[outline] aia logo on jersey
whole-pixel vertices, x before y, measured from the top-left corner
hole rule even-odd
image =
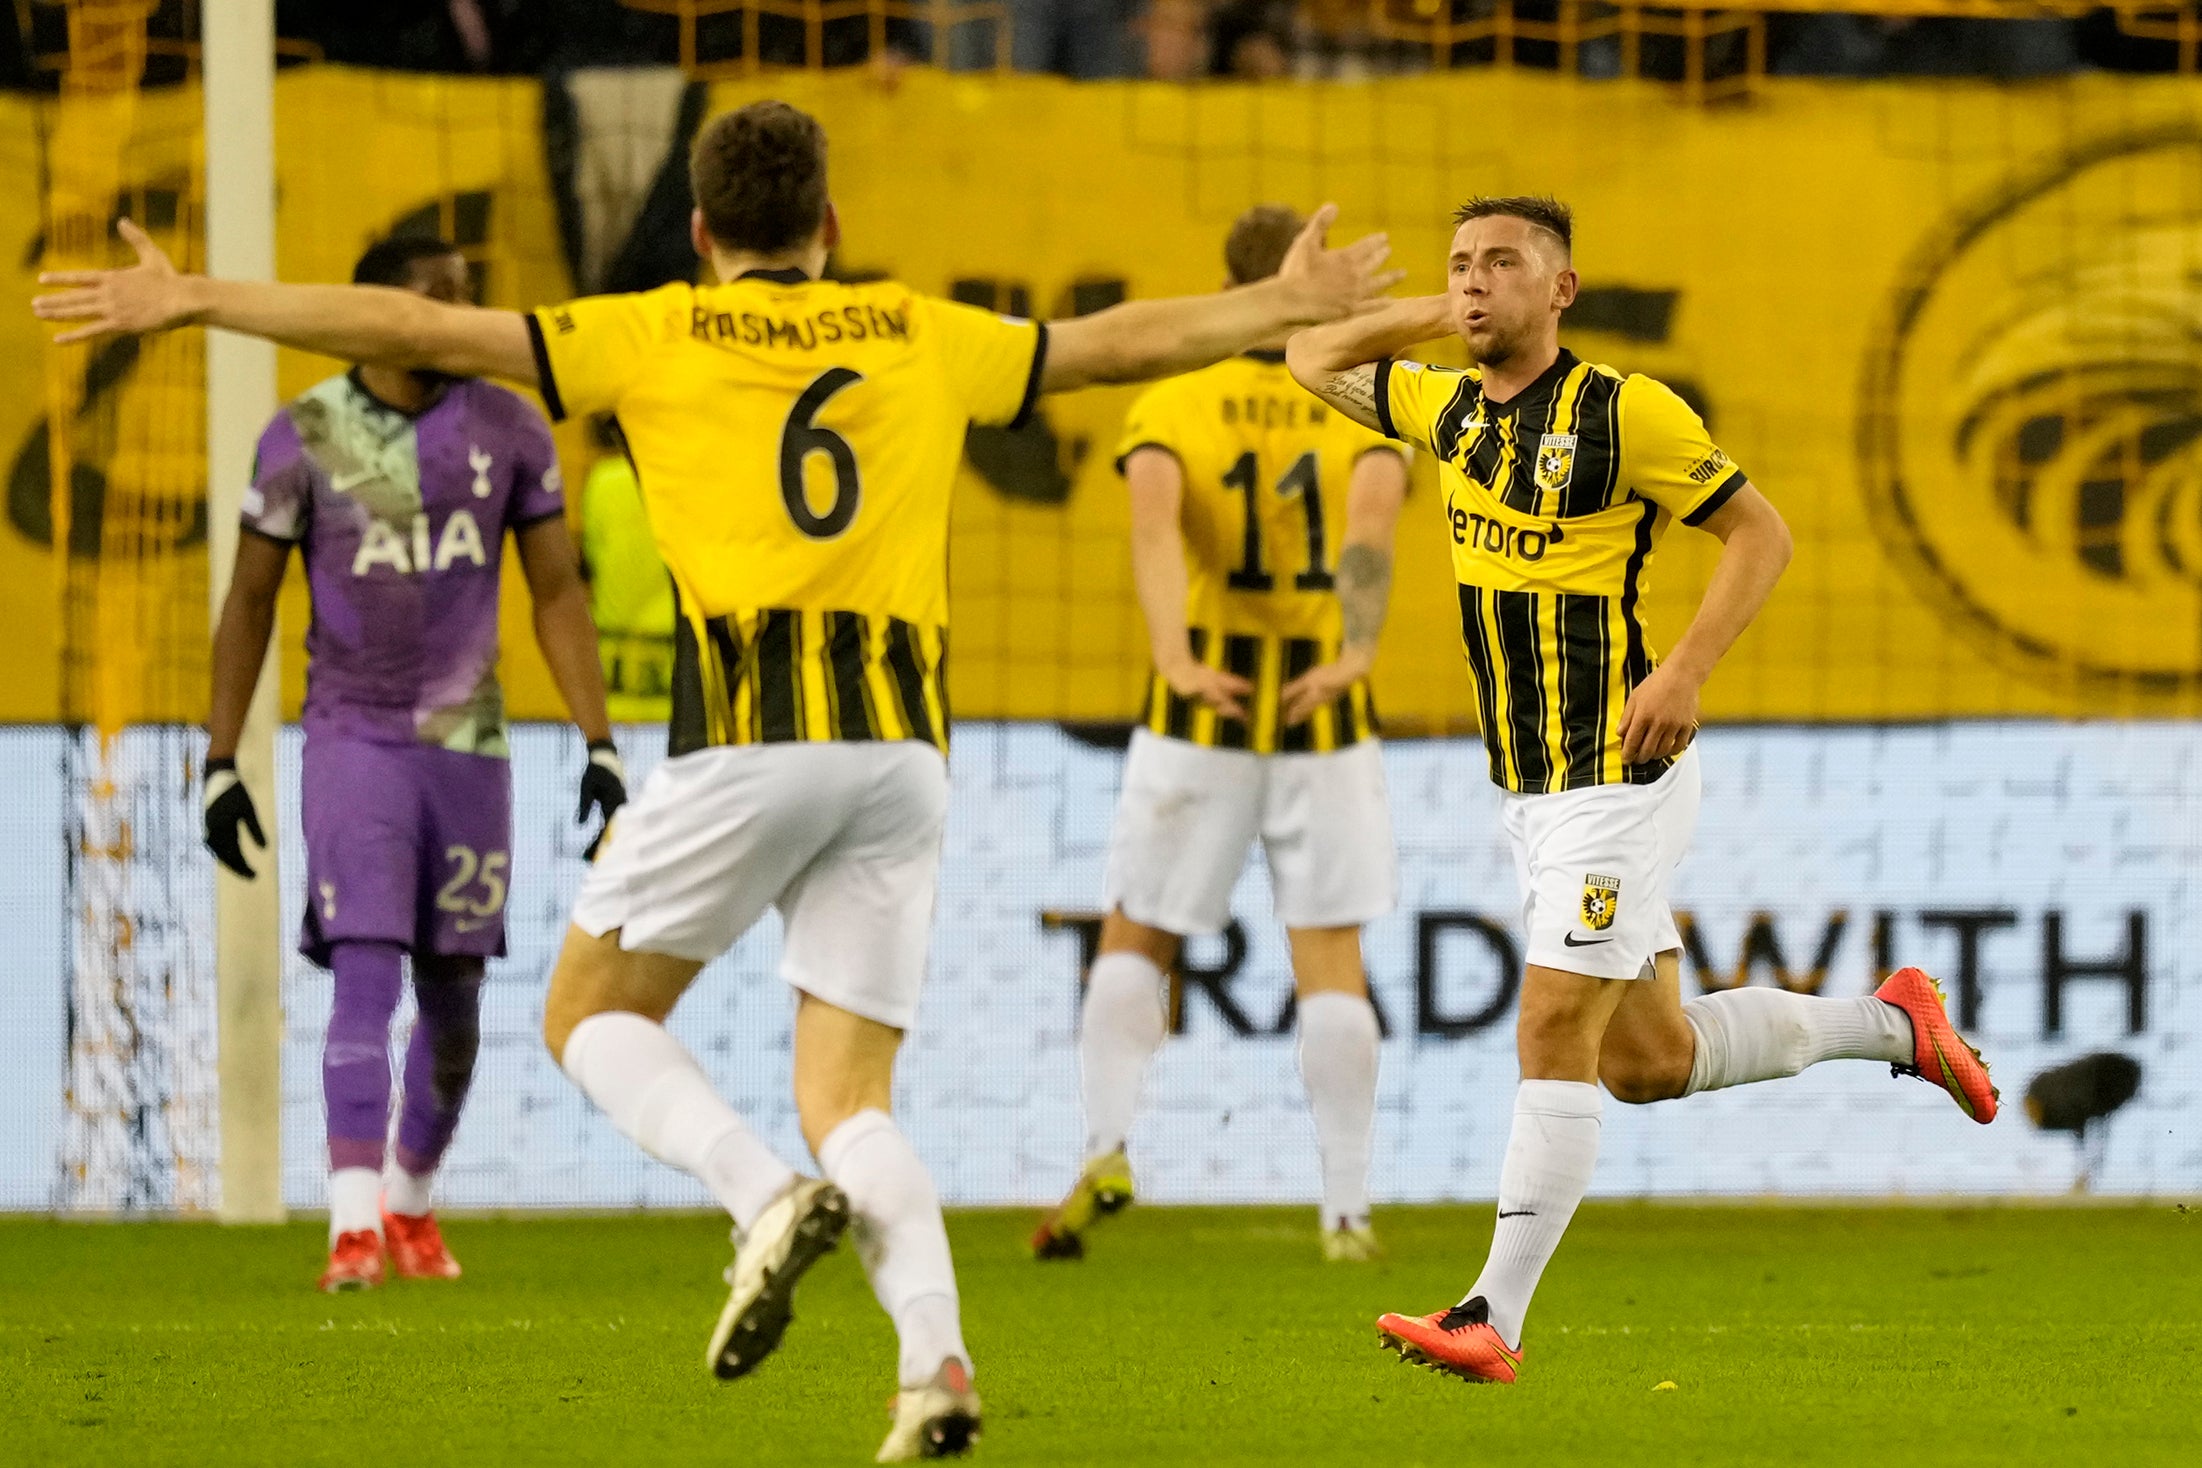
[[[379,564],[405,575],[445,571],[456,562],[465,561],[476,567],[487,566],[486,544],[479,526],[470,512],[463,507],[453,511],[443,524],[440,533],[432,533],[430,518],[425,512],[416,513],[411,520],[409,532],[380,518],[369,519],[350,568],[355,577],[364,576]]]
[[[1535,483],[1540,491],[1556,492],[1565,488],[1570,482],[1575,461],[1578,439],[1576,435],[1547,433],[1542,436],[1536,459],[1534,474]]]
[[[1593,931],[1604,931],[1612,926],[1618,911],[1620,880],[1613,877],[1586,873],[1581,906],[1581,913],[1583,925]]]

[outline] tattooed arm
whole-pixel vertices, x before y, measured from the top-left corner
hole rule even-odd
[[[1307,671],[1283,689],[1280,714],[1286,726],[1301,724],[1320,708],[1336,700],[1371,671],[1386,615],[1392,576],[1392,537],[1408,485],[1404,456],[1384,446],[1364,452],[1354,465],[1347,506],[1345,540],[1335,572],[1335,592],[1341,605],[1344,624],[1343,644],[1337,658]]]
[[[1297,333],[1289,341],[1286,360],[1297,382],[1364,426],[1380,432],[1387,431],[1378,412],[1374,362],[1394,356],[1419,343],[1452,333],[1449,296],[1438,295],[1397,300]]]

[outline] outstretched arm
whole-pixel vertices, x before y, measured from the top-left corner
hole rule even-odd
[[[1407,489],[1407,467],[1401,454],[1388,448],[1371,448],[1356,461],[1350,483],[1344,542],[1333,578],[1343,616],[1343,642],[1337,658],[1308,670],[1281,690],[1281,719],[1288,726],[1300,724],[1371,673],[1387,612],[1392,576],[1394,531]]]
[[[1041,390],[1054,393],[1094,384],[1147,381],[1193,370],[1269,341],[1292,329],[1342,316],[1397,284],[1405,272],[1383,270],[1390,248],[1386,236],[1376,233],[1334,251],[1325,245],[1325,233],[1338,214],[1335,205],[1324,205],[1309,219],[1274,277],[1210,295],[1128,303],[1050,326]]]
[[[1695,618],[1665,660],[1630,693],[1619,727],[1624,761],[1633,764],[1679,754],[1692,740],[1699,724],[1699,691],[1721,658],[1760,612],[1790,560],[1793,540],[1777,509],[1747,482],[1722,507],[1698,526],[1723,541],[1723,550]]]
[[[1287,364],[1297,382],[1367,428],[1388,432],[1377,411],[1374,362],[1400,354],[1420,343],[1450,334],[1452,329],[1448,297],[1442,294],[1387,302],[1294,334],[1287,346]]]
[[[65,344],[110,334],[149,334],[192,324],[217,327],[356,363],[439,370],[453,375],[498,377],[534,389],[539,378],[524,319],[519,313],[440,303],[414,292],[386,287],[305,285],[229,281],[179,273],[153,240],[128,219],[117,228],[139,257],[135,265],[123,269],[43,273],[39,283],[62,289],[33,299],[33,310],[41,319],[72,324],[55,342]]]

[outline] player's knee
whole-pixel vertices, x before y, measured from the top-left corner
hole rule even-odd
[[[1360,943],[1361,931],[1358,926],[1345,927],[1288,929],[1296,992],[1302,999],[1317,993],[1330,992],[1366,996],[1367,984]]]
[[[574,1030],[583,1021],[604,1008],[587,986],[572,982],[561,983],[555,974],[544,1004],[543,1038],[554,1062],[562,1064],[565,1048]]]
[[[607,1002],[613,979],[611,971],[619,952],[616,941],[610,944],[570,927],[552,974],[545,1002],[543,1028],[544,1041],[554,1061],[562,1063],[564,1049],[574,1029],[589,1015],[620,1006]]]
[[[1541,1007],[1522,1011],[1517,1023],[1518,1048],[1525,1075],[1548,1076],[1571,1074],[1583,1068],[1578,1062],[1597,1051],[1597,1032],[1592,1016],[1573,1007]]]
[[[1178,935],[1135,921],[1124,914],[1121,908],[1113,908],[1104,916],[1098,947],[1099,953],[1132,952],[1145,957],[1159,969],[1167,971],[1176,963],[1182,943]]]
[[[1685,1093],[1689,1071],[1687,1058],[1678,1067],[1669,1056],[1640,1056],[1601,1061],[1599,1077],[1608,1093],[1618,1101],[1634,1105],[1642,1105],[1679,1097]]]

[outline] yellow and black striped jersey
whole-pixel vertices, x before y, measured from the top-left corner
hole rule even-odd
[[[1194,656],[1253,681],[1248,720],[1232,719],[1174,693],[1159,676],[1151,677],[1143,721],[1155,733],[1207,745],[1265,753],[1327,751],[1355,743],[1376,731],[1369,689],[1361,682],[1298,726],[1282,727],[1279,717],[1280,690],[1303,672],[1338,656],[1343,618],[1333,587],[1333,567],[1344,534],[1347,491],[1354,463],[1369,451],[1396,452],[1389,443],[1298,388],[1277,352],[1254,352],[1157,384],[1134,404],[1121,436],[1118,467],[1139,447],[1165,448],[1183,469],[1181,524],[1188,569],[1187,627]]]
[[[1672,760],[1625,765],[1617,731],[1626,699],[1657,664],[1640,611],[1649,559],[1672,518],[1699,525],[1745,484],[1745,476],[1710,439],[1700,418],[1670,388],[1650,378],[1583,362],[1564,349],[1553,366],[1505,404],[1484,398],[1479,372],[1385,360],[1375,370],[1377,413],[1386,434],[1431,450],[1440,462],[1467,655],[1493,780],[1512,792],[1537,793],[1658,779]]]
[[[951,491],[969,424],[1014,424],[1031,409],[1044,363],[1045,327],[918,295],[899,283],[840,284],[778,269],[751,272],[730,283],[590,298],[539,310],[527,318],[544,398],[553,414],[616,412],[633,460],[655,539],[679,595],[669,748],[675,754],[710,745],[810,740],[921,739],[946,748],[946,552]]]

